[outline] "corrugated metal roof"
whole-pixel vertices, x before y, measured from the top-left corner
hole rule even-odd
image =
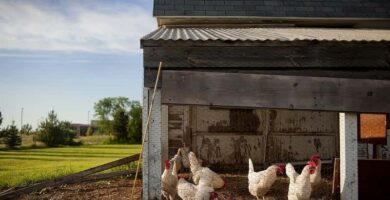
[[[374,29],[352,29],[330,28],[210,28],[196,27],[192,28],[162,27],[154,31],[143,37],[142,40],[171,40],[175,41],[180,40],[205,41],[211,40],[212,41],[299,41],[303,40],[312,41],[316,40],[319,41],[390,41],[390,30]]]

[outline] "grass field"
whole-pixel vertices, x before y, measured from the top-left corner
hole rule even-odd
[[[60,176],[76,172],[109,162],[121,158],[134,154],[139,153],[140,149],[140,145],[82,145],[84,146],[51,148],[39,148],[33,149],[25,148],[17,150],[0,150],[0,188],[23,185],[38,181]]]

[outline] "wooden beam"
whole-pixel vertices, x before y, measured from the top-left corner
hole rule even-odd
[[[386,80],[390,80],[390,70],[382,69],[333,69],[325,69],[303,68],[275,69],[244,69],[222,68],[216,69],[193,69],[193,71],[219,72],[235,73],[256,74],[282,75],[301,76],[329,77],[337,78],[370,79]],[[144,87],[154,87],[157,71],[156,69],[145,68],[144,71]],[[159,89],[161,86],[161,79],[158,85]]]
[[[366,45],[330,45],[324,46],[314,44],[307,46],[266,46],[244,47],[183,47],[144,47],[144,68],[155,68],[161,60],[164,62],[164,69],[181,68],[253,68],[342,68],[362,68],[366,69],[377,68],[390,68],[389,60],[390,50],[389,45],[380,45],[376,46]]]
[[[97,181],[107,179],[109,179],[122,176],[131,176],[135,174],[135,170],[121,170],[123,171],[118,171],[107,173],[92,175],[83,177],[74,181],[70,182],[71,183],[86,182]]]
[[[343,111],[382,113],[390,113],[390,81],[386,80],[352,79],[315,77],[271,75],[247,74],[203,72],[183,71],[169,71],[163,71],[162,94],[162,103],[169,104],[217,105],[215,106],[249,107],[256,108],[260,107],[269,108],[295,109],[310,110]]]

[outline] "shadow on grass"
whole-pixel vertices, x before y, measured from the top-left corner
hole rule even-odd
[[[94,146],[96,145],[90,146],[86,145],[84,146],[80,146],[80,148],[84,148],[97,149],[140,149],[141,147],[141,145],[139,144],[106,144],[108,145],[104,145]]]
[[[39,158],[23,157],[12,157],[2,156],[1,155],[0,160],[7,160],[5,159],[14,160],[31,160],[46,161],[63,161],[63,159],[46,158]]]
[[[88,157],[95,158],[118,158],[130,156],[130,154],[112,154],[104,155],[104,153],[86,154],[81,154],[77,155],[70,153],[59,153],[61,152],[55,153],[43,153],[39,152],[35,153],[20,153],[8,152],[5,154],[1,154],[0,152],[0,158],[2,158],[4,156],[16,156],[13,158],[16,158],[22,156],[27,157],[25,156],[30,156],[34,157],[38,156],[47,157],[65,157],[84,158],[90,158]]]

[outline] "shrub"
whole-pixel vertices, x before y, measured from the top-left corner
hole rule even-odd
[[[21,145],[21,137],[17,128],[13,121],[12,125],[9,126],[2,131],[3,138],[3,142],[5,143],[8,148],[14,148]]]
[[[76,135],[74,131],[71,126],[70,122],[64,121],[59,121],[54,111],[51,111],[48,115],[44,122],[41,122],[38,128],[38,132],[37,139],[42,142],[49,146],[67,145],[71,145],[75,144],[74,139]]]
[[[141,143],[142,137],[142,109],[141,105],[137,102],[132,105],[129,113],[130,121],[129,119],[128,130],[131,143]]]
[[[32,128],[33,127],[29,124],[24,124],[21,129],[20,132],[23,136],[23,134],[25,135],[29,135],[33,133]]]

